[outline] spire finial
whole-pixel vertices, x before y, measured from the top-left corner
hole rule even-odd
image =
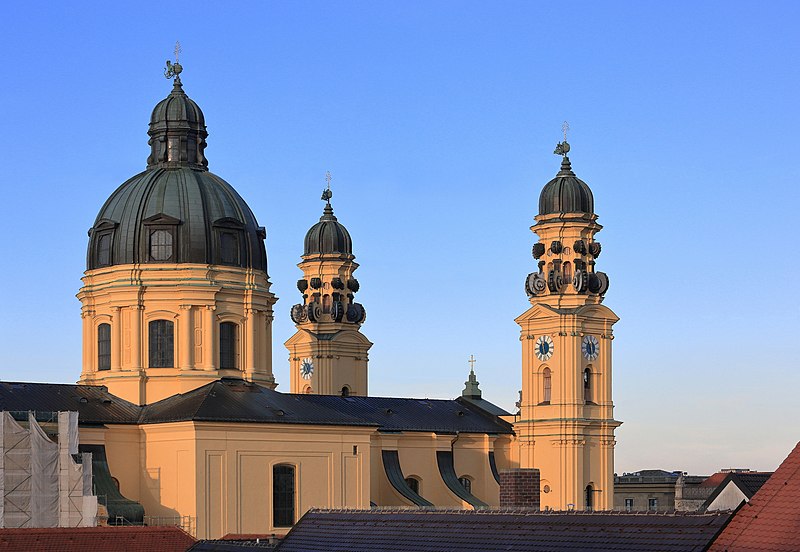
[[[178,85],[180,83],[180,79],[179,75],[182,71],[182,67],[179,62],[179,56],[182,51],[182,49],[179,41],[176,41],[174,50],[175,62],[174,64],[167,60],[165,69],[164,74],[167,79],[175,78],[175,81]]]
[[[327,201],[328,206],[330,206],[330,200],[332,196],[332,192],[330,188],[330,183],[332,178],[330,171],[326,171],[325,179],[327,186],[325,190],[323,191],[321,199],[324,201]]]
[[[563,142],[559,142],[556,147],[554,153],[555,154],[564,156],[566,158],[569,151],[570,151],[570,147],[567,141],[567,134],[570,128],[568,121],[565,120],[562,125],[562,130],[564,138]]]
[[[465,383],[465,387],[462,393],[462,397],[470,399],[481,399],[481,391],[479,388],[479,383],[474,372],[474,365],[476,361],[474,355],[470,355],[468,362],[470,365],[470,372],[468,379]]]

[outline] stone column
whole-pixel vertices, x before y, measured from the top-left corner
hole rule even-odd
[[[193,323],[193,318],[192,305],[181,305],[182,313],[179,320],[180,326],[180,366],[182,370],[193,370],[193,353],[192,349],[193,345],[192,335]]]
[[[215,332],[214,313],[215,307],[208,304],[203,312],[202,332],[203,334],[203,369],[211,371],[215,370],[216,360],[214,356]]]
[[[111,371],[119,371],[121,368],[122,339],[121,322],[121,308],[116,306],[112,308],[111,343]]]
[[[245,369],[246,374],[251,375],[255,373],[258,335],[258,324],[259,312],[255,309],[247,309],[248,318],[247,319],[247,337],[245,341],[247,350]]]
[[[131,324],[131,370],[138,372],[142,367],[142,348],[141,337],[142,315],[142,307],[137,305],[132,307]]]

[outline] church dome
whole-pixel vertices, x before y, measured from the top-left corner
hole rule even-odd
[[[141,263],[190,263],[227,265],[266,271],[265,229],[259,226],[250,208],[230,184],[207,170],[207,161],[204,155],[206,132],[204,117],[198,105],[183,92],[180,76],[176,76],[173,89],[169,96],[157,104],[152,113],[149,132],[151,151],[145,171],[131,178],[120,186],[103,205],[89,234],[87,270],[115,265]]]
[[[334,215],[332,206],[327,202],[322,216],[316,224],[310,228],[305,237],[304,246],[304,256],[317,254],[328,255],[339,255],[352,256],[352,243],[350,235],[346,228],[340,223]]]
[[[561,169],[555,177],[545,185],[541,192],[539,200],[539,215],[545,215],[557,213],[577,213],[594,214],[594,208],[593,195],[588,185],[577,177],[572,170],[569,158],[565,155],[562,160]]]

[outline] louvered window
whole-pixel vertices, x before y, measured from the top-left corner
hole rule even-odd
[[[174,367],[174,322],[166,320],[156,320],[149,323],[149,367],[153,368]]]
[[[273,525],[276,527],[290,527],[294,524],[295,518],[295,470],[294,466],[286,465],[277,465],[273,467]]]
[[[99,325],[97,330],[98,370],[110,370],[111,364],[111,326],[107,323],[103,323]]]
[[[220,262],[224,265],[239,265],[239,241],[237,233],[229,231],[220,232]]]
[[[543,370],[543,393],[542,402],[549,404],[551,400],[551,396],[552,380],[551,371],[548,367]]]
[[[97,241],[96,252],[97,265],[101,267],[111,265],[111,233],[105,233],[100,235]]]

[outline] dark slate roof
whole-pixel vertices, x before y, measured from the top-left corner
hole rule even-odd
[[[222,379],[183,394],[173,396],[143,407],[140,423],[146,424],[184,421],[277,423],[361,426],[375,426],[372,422],[308,400],[308,395],[285,394],[254,384],[235,379]]]
[[[117,552],[123,550],[127,552],[184,552],[195,543],[195,539],[178,527],[170,526],[157,527],[137,526],[119,527],[53,528],[12,528],[0,529],[0,552],[16,552],[20,551],[33,552]]]
[[[739,508],[728,525],[710,548],[711,552],[745,551],[796,552],[798,548],[798,535],[800,535],[800,485],[800,442],[779,467],[750,500]]]
[[[312,510],[301,518],[278,547],[278,552],[359,552],[363,551],[402,552],[494,551],[537,552],[619,551],[640,552],[691,552],[704,550],[729,519],[731,514],[673,515],[598,513],[551,513],[492,510]]]
[[[540,194],[539,203],[539,215],[559,213],[570,213],[593,214],[594,208],[593,195],[588,185],[577,177],[572,170],[569,158],[565,156],[562,161],[561,169],[554,178],[545,185]]]
[[[148,424],[187,421],[305,424],[377,427],[380,431],[416,431],[454,434],[458,432],[496,434],[512,434],[512,425],[490,415],[474,405],[457,400],[326,396],[282,393],[241,380],[224,378],[186,393],[172,396],[155,403],[140,407],[108,393],[105,387],[69,384],[0,382],[0,410],[53,412],[69,410],[78,411],[80,424]]]
[[[98,423],[129,424],[136,423],[140,412],[140,407],[124,400],[109,393],[105,387],[70,384],[9,382],[0,382],[0,410],[15,412],[35,411],[45,413],[63,411],[78,411],[81,424]]]
[[[446,433],[454,433],[458,432],[471,433],[512,434],[512,425],[492,416],[481,409],[465,401],[453,400],[379,397],[346,397],[323,395],[300,395],[306,400],[372,423],[378,426],[381,431],[416,431]]]
[[[488,413],[495,416],[509,416],[513,415],[500,407],[482,398],[463,397],[463,396],[455,400],[469,402],[469,403],[478,407]]]
[[[280,542],[281,537],[274,535],[239,535],[229,534],[220,539],[212,540],[200,540],[185,552],[242,552],[264,550],[274,550]]]

